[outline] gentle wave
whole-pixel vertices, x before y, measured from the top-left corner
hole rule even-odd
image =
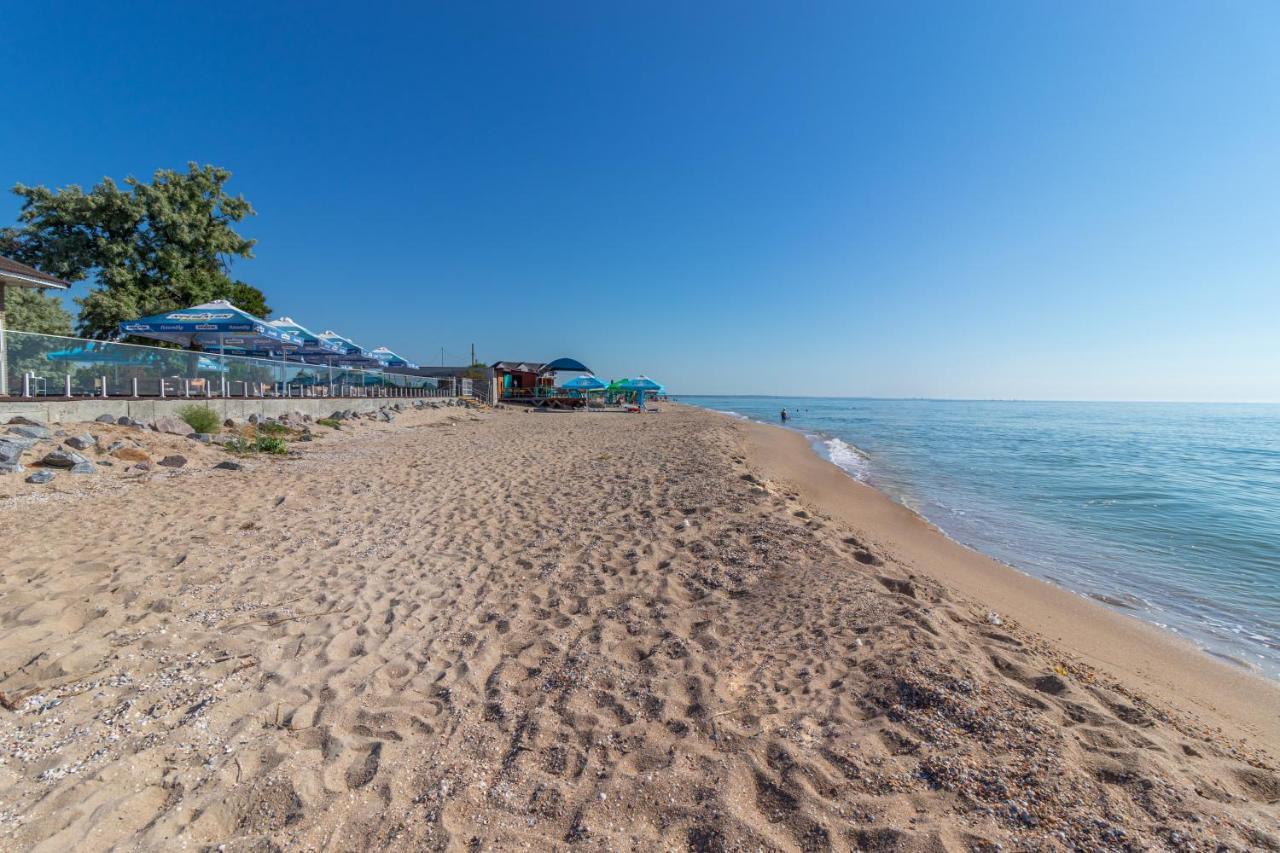
[[[922,515],[950,537],[1007,564],[1182,635],[1216,655],[1242,661],[1280,679],[1280,405],[1043,403],[1023,402],[721,397],[685,401],[773,425],[781,407],[792,416],[787,426],[805,435],[819,455]]]
[[[830,461],[860,481],[866,481],[870,467],[870,457],[864,452],[839,438],[832,437],[824,440],[821,445],[825,448],[825,454]]]

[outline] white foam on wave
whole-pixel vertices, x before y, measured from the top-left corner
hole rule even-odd
[[[854,446],[838,438],[828,438],[823,441],[823,446],[830,461],[847,472],[856,479],[864,482],[869,472],[869,458],[865,453]]]

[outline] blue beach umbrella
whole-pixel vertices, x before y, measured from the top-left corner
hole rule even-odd
[[[600,391],[606,389],[609,385],[598,378],[590,374],[577,377],[564,383],[561,387],[572,390],[587,391]]]
[[[317,336],[338,345],[343,353],[335,359],[335,363],[341,366],[359,368],[382,368],[385,363],[372,355],[372,353],[353,341],[330,330],[326,330]]]
[[[121,334],[148,338],[178,344],[187,348],[216,349],[220,352],[230,349],[237,351],[279,353],[302,348],[302,341],[294,334],[278,329],[222,299],[189,308],[141,318],[119,324],[118,328]]]
[[[645,409],[645,394],[650,393],[665,393],[665,387],[644,375],[638,377],[626,379],[614,386],[619,390],[636,393],[639,408]]]
[[[608,386],[606,383],[589,373],[582,376],[576,377],[564,383],[561,388],[574,391],[579,392],[582,397],[589,400],[590,394],[594,392],[604,391]]]
[[[326,363],[329,359],[338,357],[344,353],[344,348],[334,340],[322,337],[312,332],[289,317],[282,317],[275,320],[268,321],[268,325],[285,332],[295,335],[302,343],[301,347],[293,356]]]
[[[417,364],[412,363],[398,355],[385,346],[372,350],[369,354],[380,361],[388,367],[399,367],[415,369],[419,367]]]

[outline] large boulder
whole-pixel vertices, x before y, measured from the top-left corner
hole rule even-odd
[[[40,464],[49,467],[73,469],[78,465],[88,464],[88,460],[74,451],[61,449],[55,449],[47,454],[40,460]]]
[[[20,415],[15,415],[10,418],[7,423],[11,426],[17,426],[21,425],[45,428],[48,428],[46,423],[39,420]]]
[[[36,440],[42,440],[52,438],[53,434],[49,428],[39,425],[19,425],[8,428],[8,434]]]
[[[158,432],[186,437],[192,432],[190,425],[178,418],[169,416],[161,416],[154,421],[152,425],[152,429]]]
[[[86,433],[79,435],[70,437],[65,440],[64,444],[77,450],[85,450],[98,444],[96,438],[90,434]]]
[[[18,463],[0,462],[0,474],[7,474],[22,473],[26,469]]]
[[[21,456],[34,442],[29,440],[12,437],[0,437],[0,463],[9,464],[14,464],[18,462]]]

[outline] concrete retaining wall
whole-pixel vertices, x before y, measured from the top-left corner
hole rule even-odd
[[[442,399],[438,398],[300,398],[278,399],[233,398],[221,399],[98,399],[38,401],[0,401],[0,424],[18,414],[48,423],[88,422],[105,413],[117,417],[126,416],[139,421],[150,421],[162,415],[176,416],[178,409],[191,404],[207,406],[224,418],[246,419],[250,414],[269,417],[278,417],[290,412],[300,412],[316,418],[326,417],[336,410],[371,411],[400,402],[409,407],[419,399]]]

